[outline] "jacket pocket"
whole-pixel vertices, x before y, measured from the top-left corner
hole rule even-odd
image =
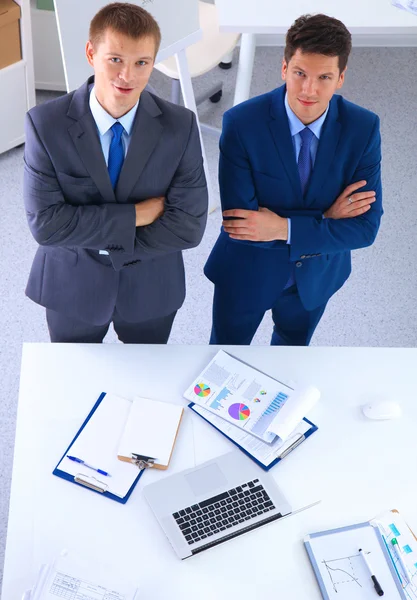
[[[68,184],[77,186],[88,187],[96,187],[96,186],[92,178],[89,176],[76,177],[62,172],[58,172],[57,175],[59,181],[63,184]]]
[[[74,249],[63,247],[41,246],[46,255],[57,261],[65,263],[65,264],[75,266],[78,261],[78,252]]]

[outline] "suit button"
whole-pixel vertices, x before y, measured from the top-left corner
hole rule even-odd
[[[301,267],[302,266],[302,262],[298,261],[297,263],[296,261],[296,267]]]
[[[299,258],[304,259],[306,258],[306,255],[300,255],[302,256]]]

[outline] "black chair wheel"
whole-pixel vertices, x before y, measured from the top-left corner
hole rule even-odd
[[[218,103],[222,97],[222,90],[220,90],[220,91],[216,93],[209,98],[212,103]]]
[[[220,66],[218,67],[224,70],[227,70],[231,68],[232,66],[232,61],[228,62],[220,62],[218,66]]]

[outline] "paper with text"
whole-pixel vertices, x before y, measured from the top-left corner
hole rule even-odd
[[[57,559],[54,565],[44,565],[41,570],[36,584],[31,595],[31,600],[137,600],[137,587],[125,581],[117,581],[110,575],[101,573],[97,575],[85,566],[78,565],[66,557]]]
[[[187,399],[199,405],[236,426],[268,443],[273,442],[278,436],[285,441],[295,428],[313,407],[320,397],[320,392],[313,386],[309,386],[293,388],[264,374],[221,350],[220,350],[206,368],[186,391],[184,395]]]
[[[271,444],[265,442],[257,438],[223,419],[204,408],[194,404],[193,410],[199,414],[221,431],[229,438],[236,442],[241,447],[262,464],[267,467],[273,462],[293,444],[297,441],[311,428],[310,424],[303,420],[288,437],[285,442],[278,438]]]
[[[377,525],[387,544],[387,547],[394,565],[403,582],[405,594],[409,600],[417,600],[417,541],[407,524],[400,514],[390,511],[388,511],[372,520],[373,524]],[[395,538],[398,543],[397,549],[401,554],[402,562],[399,558],[391,541]],[[404,573],[404,565],[408,573]]]

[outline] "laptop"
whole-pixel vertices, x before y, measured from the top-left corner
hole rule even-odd
[[[291,514],[291,507],[271,476],[264,472],[255,464],[239,452],[232,452],[192,468],[168,477],[144,487],[143,493],[178,557],[184,559],[271,522]]]

